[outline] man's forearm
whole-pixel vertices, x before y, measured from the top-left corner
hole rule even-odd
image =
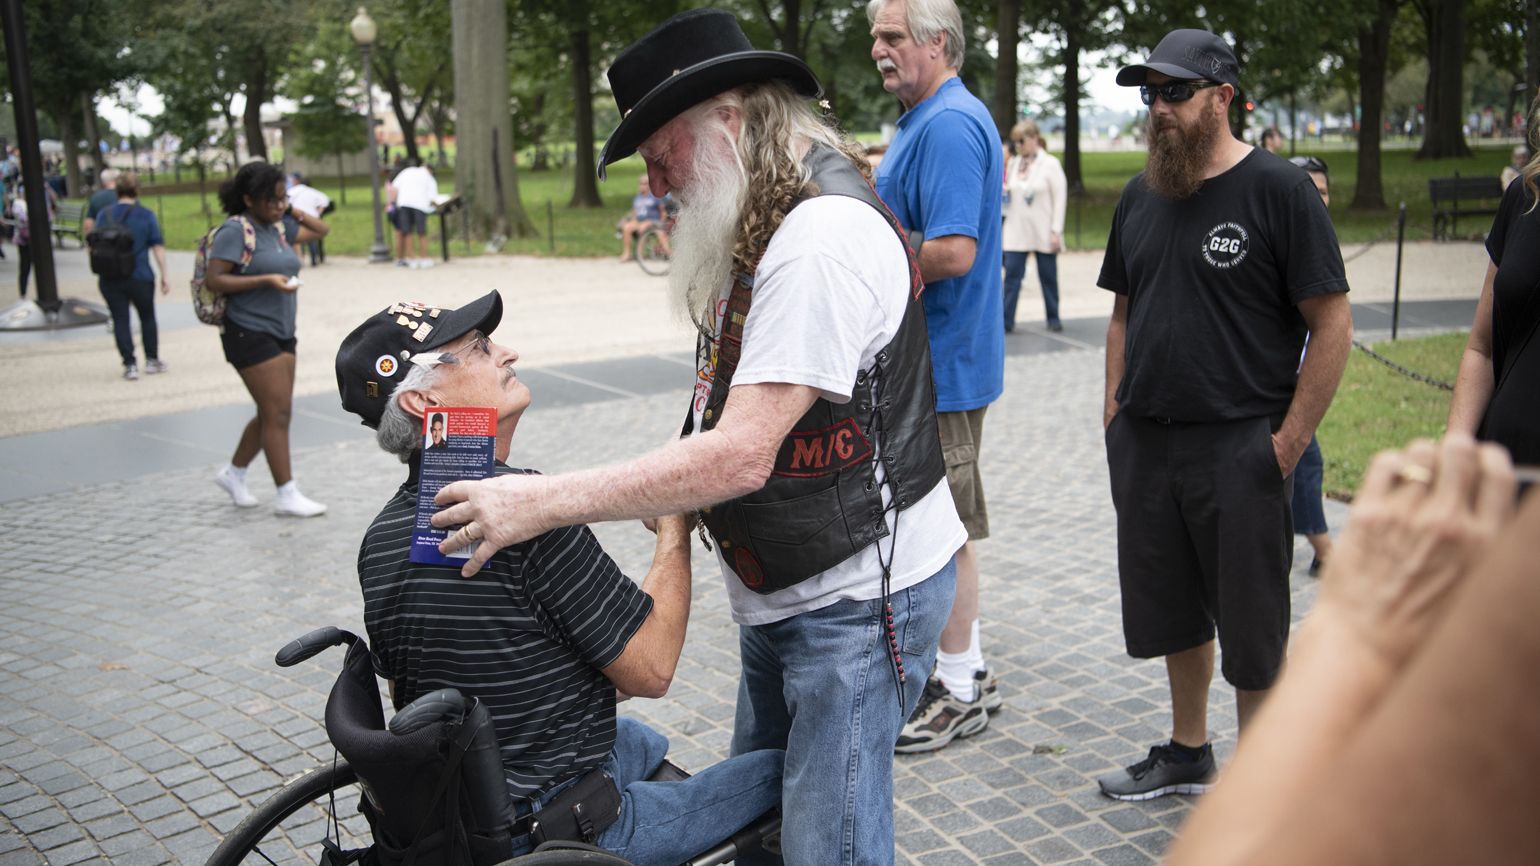
[[[1126,306],[1126,297],[1119,295],[1115,301],[1114,310],[1108,324],[1105,367],[1104,428],[1118,411],[1116,393],[1125,372]]]
[[[659,520],[653,564],[642,583],[642,588],[653,600],[652,616],[658,618],[662,638],[657,652],[672,664],[677,663],[685,639],[691,601],[692,579],[689,527],[684,519],[672,516]]]
[[[765,475],[751,469],[758,462],[745,455],[746,448],[737,447],[732,431],[719,428],[669,443],[661,448],[627,462],[545,478],[542,500],[543,522],[550,526],[641,518],[691,511],[753,492],[763,486]]]
[[[1278,433],[1279,440],[1292,446],[1296,457],[1304,450],[1333,399],[1351,350],[1352,332],[1351,312],[1344,297],[1341,303],[1311,325],[1310,340],[1299,375],[1294,397]]]

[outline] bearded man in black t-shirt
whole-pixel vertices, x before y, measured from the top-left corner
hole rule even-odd
[[[1239,67],[1227,43],[1205,30],[1176,30],[1164,37],[1146,62],[1121,69],[1118,84],[1138,87],[1148,107],[1148,168],[1127,185],[1117,207],[1098,284],[1117,294],[1108,332],[1104,422],[1112,491],[1118,518],[1118,550],[1125,642],[1132,657],[1165,657],[1173,695],[1172,742],[1152,747],[1147,758],[1098,779],[1103,794],[1127,801],[1208,790],[1216,771],[1207,733],[1207,707],[1217,631],[1224,678],[1236,688],[1239,724],[1246,726],[1280,671],[1290,621],[1289,574],[1292,562],[1291,474],[1335,392],[1351,345],[1352,323],[1340,247],[1316,188],[1304,170],[1233,137],[1226,115],[1239,90]],[[1311,350],[1298,365],[1307,332]]]

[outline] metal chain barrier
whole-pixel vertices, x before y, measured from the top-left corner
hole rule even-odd
[[[1408,368],[1384,356],[1377,353],[1361,342],[1354,340],[1353,346],[1392,370],[1411,379],[1448,391],[1454,391],[1453,385]]]

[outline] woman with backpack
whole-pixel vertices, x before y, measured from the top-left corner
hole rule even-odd
[[[293,210],[291,229],[285,232],[285,216],[289,211],[285,179],[280,169],[263,161],[243,165],[219,190],[220,205],[229,217],[212,235],[208,245],[204,277],[206,288],[225,297],[220,335],[226,359],[234,366],[257,406],[256,416],[246,425],[229,464],[214,479],[239,508],[258,505],[246,484],[246,469],[259,452],[264,453],[277,490],[274,511],[281,515],[307,517],[323,514],[327,507],[304,496],[293,481],[289,448],[289,432],[296,367],[295,329],[300,263],[294,247],[325,235],[328,227],[317,218]]]
[[[99,288],[111,312],[116,343],[123,363],[123,379],[131,381],[139,379],[130,318],[130,307],[137,311],[145,355],[144,373],[152,375],[166,371],[167,365],[158,357],[158,331],[155,307],[156,270],[159,274],[159,287],[162,294],[170,293],[164,241],[155,213],[137,203],[139,191],[137,178],[133,172],[122,172],[115,180],[116,204],[100,211],[91,234],[93,268],[98,273]],[[153,251],[156,268],[152,271],[149,259]],[[119,243],[125,255],[114,255]]]

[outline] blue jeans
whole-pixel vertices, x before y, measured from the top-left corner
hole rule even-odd
[[[1034,253],[1005,251],[1003,255],[1004,265],[1003,294],[1004,318],[1005,330],[1010,331],[1014,330],[1016,309],[1021,284],[1025,275],[1027,258]],[[1046,311],[1046,321],[1050,324],[1059,324],[1056,253],[1036,252],[1039,277]]]
[[[892,774],[893,749],[903,726],[916,705],[934,661],[940,634],[951,610],[956,580],[955,561],[949,561],[939,572],[911,588],[893,593],[894,628],[904,661],[906,680],[900,705],[880,600],[846,601],[767,625],[739,628],[742,669],[732,749],[736,756],[767,748],[785,748],[781,842],[784,861],[793,864],[892,864],[894,857]],[[741,864],[775,862],[762,855],[738,860]]]
[[[1313,436],[1293,472],[1293,488],[1292,511],[1295,535],[1314,535],[1328,532],[1322,497],[1323,473],[1323,458],[1317,439]]]
[[[597,845],[640,866],[677,866],[743,828],[780,802],[784,752],[767,748],[730,758],[682,781],[646,782],[662,763],[668,750],[668,738],[637,721],[621,716],[617,721],[616,743],[602,769],[611,775],[622,795],[620,817],[597,838]],[[533,847],[527,834],[513,839],[512,857],[526,853]],[[560,785],[544,796],[538,805],[542,806],[568,785]]]

